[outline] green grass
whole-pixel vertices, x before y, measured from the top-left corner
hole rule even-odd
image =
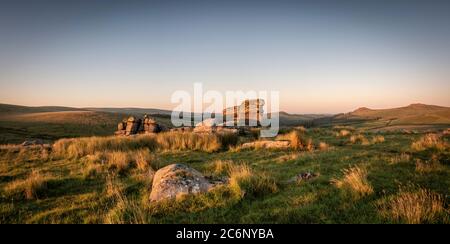
[[[91,163],[86,157],[72,159],[49,156],[45,161],[41,156],[43,152],[39,148],[27,149],[4,148],[0,150],[0,223],[221,223],[407,223],[406,219],[390,217],[380,206],[390,206],[388,201],[406,190],[426,189],[442,197],[444,211],[422,221],[429,223],[449,223],[449,214],[448,210],[450,182],[449,148],[439,151],[428,150],[416,151],[411,148],[411,144],[423,135],[417,134],[384,133],[385,141],[371,145],[349,144],[347,138],[336,137],[330,129],[311,129],[306,132],[307,136],[312,138],[315,144],[325,142],[330,145],[330,149],[322,151],[316,150],[309,152],[291,150],[223,150],[213,153],[186,150],[174,151],[153,151],[152,167],[155,170],[171,163],[184,163],[208,175],[214,174],[213,165],[217,160],[228,161],[235,165],[247,165],[252,174],[248,181],[240,181],[240,187],[249,194],[237,194],[234,188],[225,186],[207,194],[188,197],[186,199],[155,206],[148,202],[151,176],[136,167],[132,167],[122,174],[116,175],[106,167],[99,166],[99,174],[86,174]],[[356,166],[367,170],[367,181],[373,189],[372,193],[356,198],[346,190],[337,187],[331,183],[333,179],[343,179],[343,170]],[[8,187],[15,182],[21,182],[27,178],[33,170],[38,170],[45,178],[46,188],[32,199],[26,199],[15,194],[9,194]],[[416,159],[428,160],[433,157],[439,161],[442,169],[423,173],[416,172]],[[289,179],[302,172],[315,172],[318,177],[299,183],[289,183]],[[406,161],[392,163],[391,159],[403,154],[409,155]],[[109,194],[112,182],[114,182],[113,191],[117,194]],[[374,135],[365,133],[369,139]],[[449,142],[447,136],[443,140]]]

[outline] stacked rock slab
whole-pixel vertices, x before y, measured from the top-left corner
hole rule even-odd
[[[125,135],[130,135],[137,134],[141,125],[142,120],[141,119],[137,119],[133,117],[129,117],[127,121],[126,131]]]
[[[158,124],[157,125],[156,121],[152,119],[146,115],[144,117],[143,125],[143,129],[144,133],[157,133],[162,131],[162,127]]]
[[[252,100],[246,100],[240,104],[242,105],[227,108],[223,110],[223,120],[224,124],[228,126],[231,124],[234,126],[261,126],[262,114],[264,113],[263,108],[265,103],[263,99],[254,99]]]

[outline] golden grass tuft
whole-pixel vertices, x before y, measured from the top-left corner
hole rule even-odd
[[[386,198],[379,206],[380,210],[382,216],[397,222],[402,222],[410,224],[429,223],[436,222],[440,215],[444,215],[446,211],[444,207],[444,201],[442,196],[427,189],[421,189],[411,192],[401,189],[397,195]]]
[[[340,130],[337,134],[337,137],[346,137],[352,134],[351,133],[350,131],[346,129],[344,129]]]
[[[416,172],[423,174],[434,172],[444,171],[445,169],[444,165],[441,164],[438,159],[433,159],[425,161],[424,161],[420,159],[416,159],[416,166],[415,168]]]
[[[119,173],[124,173],[127,169],[131,167],[132,161],[132,159],[128,152],[116,151],[111,151],[113,152],[108,152],[106,155],[108,164],[110,168],[118,172]]]
[[[363,135],[361,134],[356,134],[358,135],[354,135],[350,136],[349,140],[350,144],[357,144],[366,145],[370,145],[370,143],[368,139]]]
[[[374,144],[378,143],[382,143],[386,141],[385,140],[384,136],[380,135],[375,135],[377,136],[372,137],[372,143]]]
[[[389,159],[388,163],[392,165],[400,163],[405,163],[410,161],[411,160],[411,156],[409,154],[405,153],[401,153],[400,155],[396,155],[392,157]]]
[[[33,170],[26,179],[13,181],[5,187],[5,191],[8,196],[22,195],[25,199],[29,200],[36,199],[44,193],[47,188],[47,182],[49,177],[44,175],[37,170]]]
[[[155,157],[152,155],[148,149],[140,149],[133,153],[133,154],[137,169],[141,171],[142,172],[148,171],[150,167],[151,169],[151,163],[155,161]]]
[[[144,207],[140,205],[139,201],[129,200],[126,196],[123,191],[123,187],[118,180],[114,177],[108,176],[107,179],[105,193],[110,198],[114,206],[105,214],[104,219],[104,223],[109,224],[143,224],[148,223],[148,215]]]
[[[339,179],[332,179],[331,182],[332,184],[341,189],[349,190],[353,195],[357,198],[363,197],[371,194],[374,192],[373,188],[367,179],[367,170],[359,167],[355,166],[350,168],[343,170],[343,177]]]
[[[320,142],[319,145],[319,149],[323,151],[326,151],[330,149],[330,147],[327,143],[323,142]]]
[[[129,151],[105,151],[97,152],[92,155],[88,155],[84,157],[87,166],[83,174],[87,177],[94,176],[103,171],[103,165],[106,165],[108,169],[120,174],[127,172],[130,168],[135,168],[142,173],[148,172],[149,170],[153,171],[153,167],[158,168],[158,164],[155,156],[151,153],[149,149],[145,148],[141,149]]]
[[[443,151],[449,148],[449,144],[442,140],[441,136],[437,134],[429,133],[431,134],[427,134],[411,144],[411,148],[416,151],[423,151],[429,149],[434,149],[439,151]]]
[[[264,195],[270,193],[274,193],[278,191],[278,188],[275,180],[266,173],[254,173],[248,165],[243,164],[241,165],[234,165],[229,168],[229,187],[238,195],[242,197],[246,195],[255,196],[259,196]]]
[[[211,166],[211,171],[216,175],[221,175],[228,172],[233,166],[234,164],[232,160],[216,160],[212,162],[210,168]]]
[[[102,165],[96,164],[87,164],[83,171],[83,175],[85,179],[89,179],[94,178],[102,174],[103,170],[103,169]]]
[[[277,136],[276,140],[286,140],[290,142],[290,147],[295,150],[309,151],[313,151],[314,149],[314,145],[311,139],[306,138],[303,132],[299,130],[292,130],[291,132]]]

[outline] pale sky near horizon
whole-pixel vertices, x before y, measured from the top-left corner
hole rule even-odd
[[[217,90],[223,92],[229,90],[275,90],[280,92],[280,110],[292,113],[332,113],[347,112],[363,106],[374,108],[400,107],[413,103],[421,103],[450,106],[450,5],[448,1],[248,1],[161,1],[46,1],[29,1],[20,0],[0,2],[0,103],[27,105],[51,105],[81,107],[137,107],[171,109],[177,105],[169,103],[174,90],[192,91],[194,82],[202,82],[205,90]]]

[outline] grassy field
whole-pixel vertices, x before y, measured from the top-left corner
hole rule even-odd
[[[244,142],[255,140],[251,137],[225,138],[209,135],[193,135],[189,133],[165,133],[157,136],[128,138],[100,137],[57,141],[52,148],[40,147],[25,148],[14,146],[1,146],[0,151],[0,223],[450,223],[449,211],[450,165],[449,134],[433,134],[390,132],[379,133],[367,132],[349,127],[331,128],[317,128],[292,132],[278,138],[291,140],[295,147],[281,150],[255,149],[242,149],[239,145]],[[184,163],[213,178],[228,178],[229,182],[205,194],[191,196],[154,205],[148,201],[154,171],[171,163]],[[306,172],[312,173],[313,177],[299,181],[291,178]]]

